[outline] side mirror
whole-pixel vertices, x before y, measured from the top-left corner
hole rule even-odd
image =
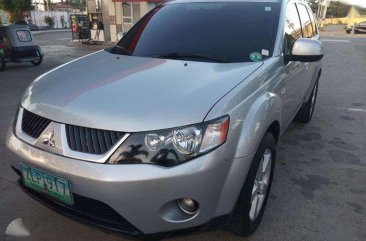
[[[296,40],[292,48],[291,55],[290,54],[289,59],[290,61],[311,62],[316,62],[322,59],[324,55],[323,45],[320,41],[311,39],[303,38],[299,38],[301,39]]]

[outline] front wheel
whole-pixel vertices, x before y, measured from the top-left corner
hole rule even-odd
[[[266,133],[261,142],[254,157],[241,192],[228,227],[229,231],[236,235],[242,236],[246,236],[254,232],[259,225],[263,216],[265,208],[268,198],[272,182],[276,156],[276,142],[272,134]]]
[[[319,81],[317,80],[315,84],[311,94],[308,100],[300,109],[295,117],[295,122],[303,123],[307,123],[311,121],[313,114],[317,98],[318,89],[318,85]]]
[[[31,61],[32,64],[36,66],[41,64],[43,60],[43,57],[40,50],[37,50],[37,56],[38,60],[36,61]]]

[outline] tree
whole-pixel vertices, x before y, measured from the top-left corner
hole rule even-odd
[[[54,18],[49,16],[46,16],[45,15],[44,20],[47,25],[49,25],[50,28],[53,29],[55,22],[54,23]]]
[[[83,1],[79,0],[74,0],[70,2],[72,6],[74,6],[76,8],[82,9],[86,9],[87,4],[86,1],[87,0],[81,0]]]
[[[351,7],[352,6],[348,5],[342,3],[338,1],[331,1],[328,7],[327,13],[326,17],[329,18],[337,18],[346,17]]]
[[[313,12],[313,13],[317,13],[319,6],[319,0],[307,0],[309,5]]]
[[[34,10],[34,6],[32,4],[32,0],[0,0],[0,8],[9,13],[9,20],[10,22],[14,22],[18,20],[24,20],[24,13],[28,11]]]

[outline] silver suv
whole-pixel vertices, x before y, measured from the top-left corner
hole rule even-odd
[[[311,10],[303,0],[240,0],[226,1],[178,0],[159,5],[142,18],[114,47],[97,52],[63,65],[37,78],[26,91],[7,137],[7,146],[19,155],[20,159],[12,160],[12,167],[21,177],[19,183],[23,190],[48,206],[77,219],[126,234],[162,237],[224,226],[235,234],[245,236],[256,230],[262,218],[271,186],[276,156],[276,147],[281,135],[293,120],[305,123],[311,120],[316,100],[323,48],[318,39],[318,29]]]

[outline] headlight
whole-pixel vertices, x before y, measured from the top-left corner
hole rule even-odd
[[[225,116],[215,120],[190,126],[182,127],[173,129],[156,131],[144,133],[135,133],[130,135],[127,139],[116,151],[110,158],[108,161],[109,164],[137,164],[141,163],[154,164],[165,166],[174,166],[190,160],[193,158],[208,152],[223,144],[226,140],[229,126],[229,117]]]

